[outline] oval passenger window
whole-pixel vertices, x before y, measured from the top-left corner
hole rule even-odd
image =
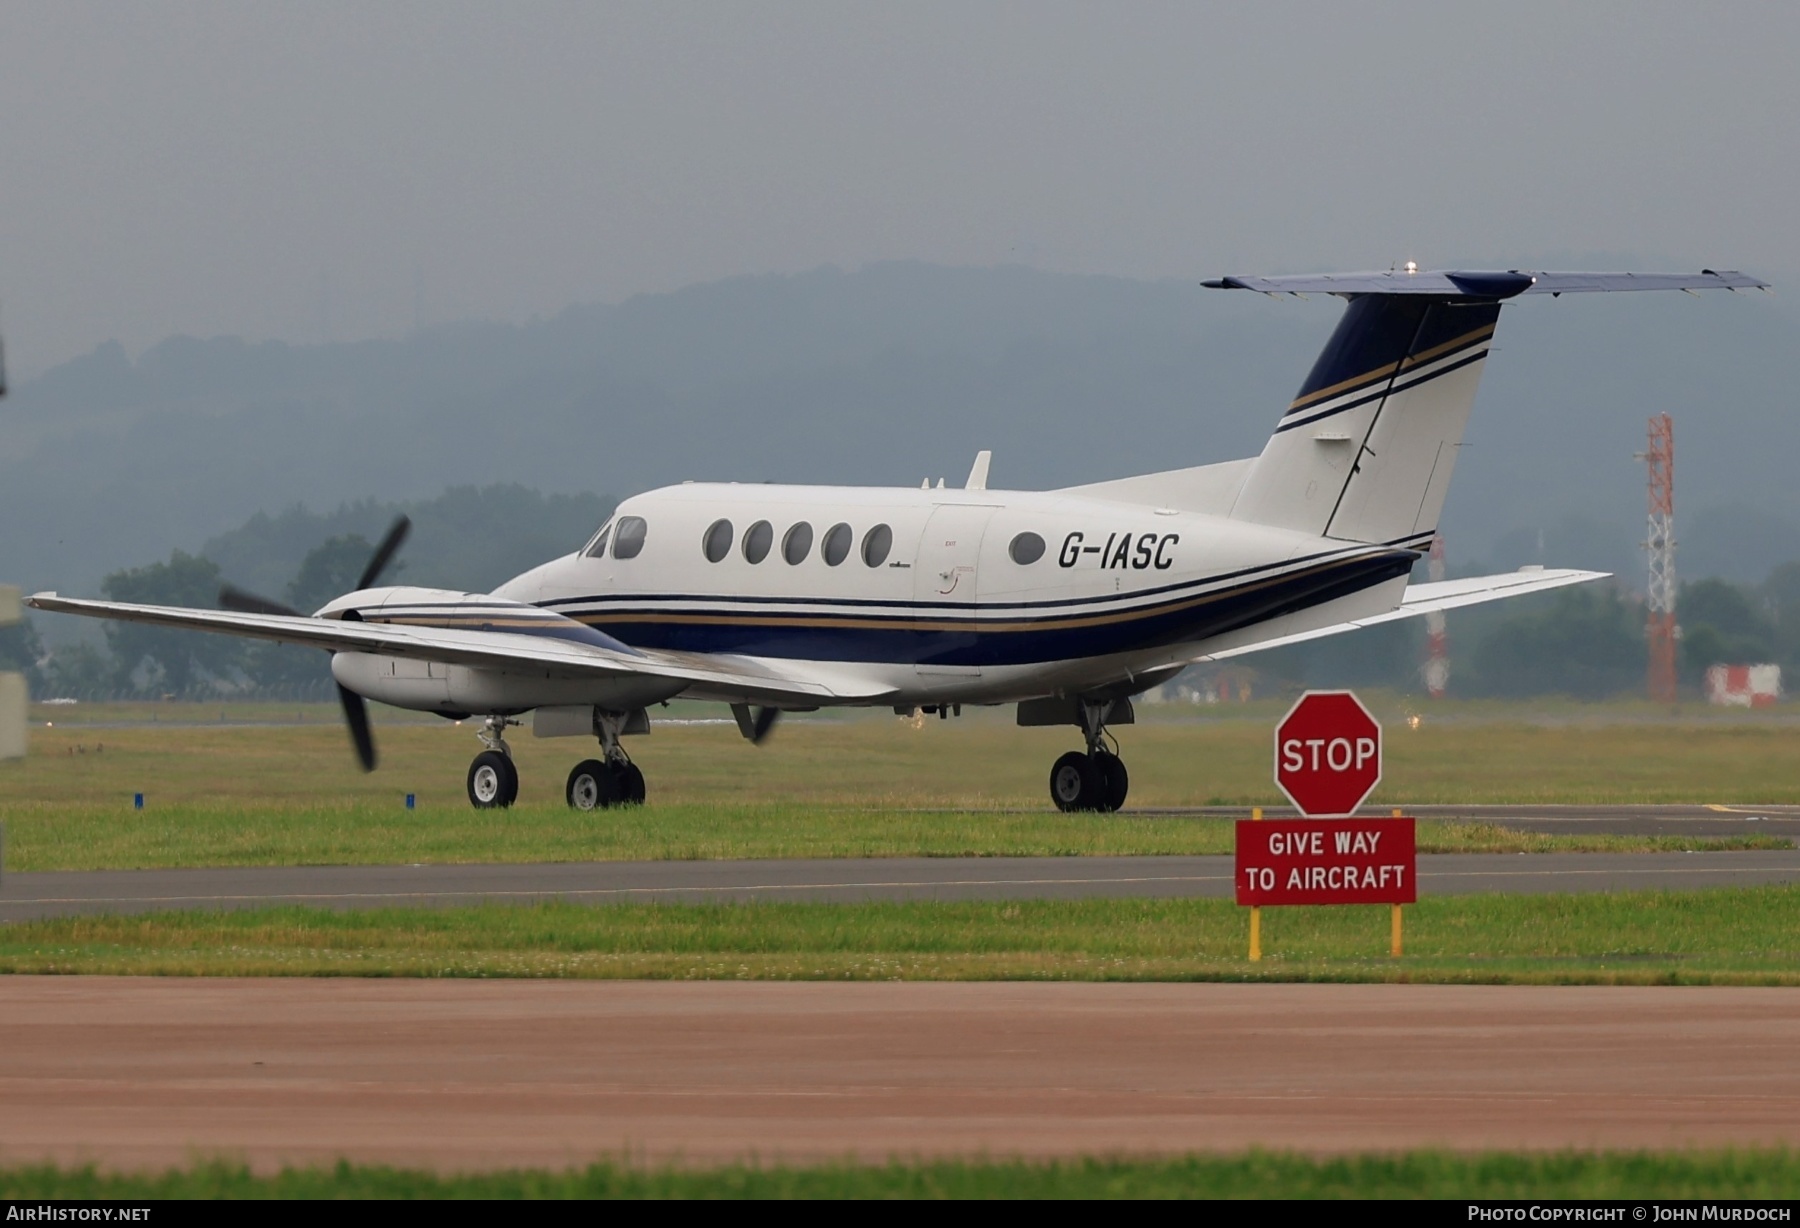
[[[604,556],[609,539],[611,526],[609,524],[602,528],[584,552],[585,557],[599,558]]]
[[[753,564],[758,564],[768,555],[773,541],[772,526],[768,521],[758,521],[747,530],[744,536],[742,549],[745,559]]]
[[[729,519],[721,519],[714,522],[707,530],[703,538],[703,552],[708,562],[719,563],[729,551],[734,535],[734,527]]]
[[[808,522],[799,522],[790,527],[783,539],[783,557],[788,564],[796,565],[803,561],[810,551],[813,539],[813,530]]]
[[[827,530],[822,543],[822,556],[829,566],[836,567],[844,561],[850,550],[853,534],[849,524],[839,523]]]
[[[893,534],[889,525],[879,523],[865,534],[862,545],[862,558],[868,567],[879,567],[886,561],[892,546]]]
[[[1019,534],[1012,539],[1009,548],[1009,555],[1016,564],[1029,565],[1039,560],[1045,552],[1045,543],[1043,538],[1036,533],[1027,531]]]
[[[640,517],[629,516],[619,519],[614,536],[613,557],[621,560],[634,558],[642,551],[646,533],[646,521]]]

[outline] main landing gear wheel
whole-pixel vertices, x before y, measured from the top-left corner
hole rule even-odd
[[[1115,812],[1123,807],[1129,788],[1129,775],[1123,762],[1118,756],[1106,751],[1100,751],[1091,756],[1102,783],[1099,809],[1108,812]]]
[[[570,808],[583,811],[608,808],[615,806],[642,804],[647,796],[644,775],[637,766],[628,762],[609,763],[598,760],[586,760],[575,766],[568,779],[565,795]]]
[[[485,751],[475,757],[470,767],[467,779],[467,792],[472,805],[478,809],[503,808],[510,807],[517,798],[519,783],[518,772],[508,756],[497,751]]]
[[[1071,751],[1060,757],[1053,766],[1050,776],[1050,793],[1058,808],[1065,812],[1094,811],[1100,808],[1099,803],[1103,793],[1103,782],[1091,757],[1081,752]]]
[[[1050,774],[1050,794],[1060,811],[1114,813],[1124,805],[1129,789],[1129,775],[1121,759],[1105,747],[1105,718],[1113,707],[1113,703],[1082,701],[1081,706],[1081,723],[1087,747],[1086,752],[1070,751],[1057,760]]]
[[[616,774],[602,761],[589,759],[578,764],[571,772],[566,785],[565,794],[568,805],[574,810],[587,811],[610,807],[618,802]]]
[[[620,771],[621,800],[624,804],[639,805],[646,801],[647,789],[643,773],[635,764],[626,762]]]

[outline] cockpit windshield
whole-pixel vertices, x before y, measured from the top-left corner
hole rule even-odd
[[[612,522],[610,518],[583,549],[582,556],[592,558],[598,558],[604,555],[612,527]]]

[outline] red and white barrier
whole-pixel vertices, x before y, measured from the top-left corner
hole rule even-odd
[[[1708,703],[1725,706],[1760,707],[1773,706],[1781,696],[1781,668],[1775,664],[1756,664],[1752,665],[1715,665],[1708,668],[1704,677]]]

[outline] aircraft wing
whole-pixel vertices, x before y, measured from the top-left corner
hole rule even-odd
[[[730,655],[644,650],[617,651],[594,645],[538,635],[136,604],[60,597],[54,593],[38,593],[27,600],[31,608],[181,629],[207,631],[341,652],[362,652],[507,671],[530,670],[561,678],[647,676],[686,681],[705,688],[765,701],[839,699],[865,699],[889,692],[887,686],[819,670],[808,663]]]
[[[1568,569],[1552,570],[1529,568],[1511,573],[1408,585],[1399,607],[1383,613],[1233,647],[1192,658],[1195,663],[1221,660],[1353,631],[1388,622],[1606,578],[1608,573]]]

